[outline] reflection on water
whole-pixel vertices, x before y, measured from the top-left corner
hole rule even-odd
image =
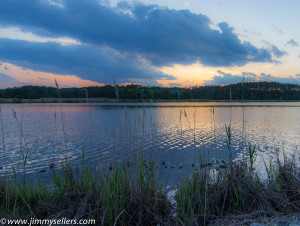
[[[170,179],[169,184],[182,173],[191,173],[193,161],[198,162],[200,153],[207,159],[221,159],[228,160],[229,155],[226,143],[226,136],[225,125],[231,124],[233,157],[237,159],[247,155],[246,148],[249,144],[256,145],[259,155],[258,162],[276,157],[281,150],[291,154],[299,147],[300,135],[300,103],[206,103],[179,103],[111,104],[63,104],[61,109],[60,104],[27,104],[17,105],[9,104],[1,106],[4,125],[4,139],[6,147],[6,159],[9,172],[12,173],[12,166],[17,166],[22,160],[21,153],[29,149],[28,173],[32,175],[41,175],[40,170],[46,169],[49,173],[49,166],[52,162],[57,164],[66,158],[74,164],[80,164],[82,149],[85,150],[86,161],[92,165],[107,166],[108,162],[125,160],[132,162],[136,157],[138,152],[142,152],[149,158],[159,163],[161,176]],[[1,139],[0,168],[0,174],[5,173],[3,143]],[[16,112],[17,120],[13,117],[11,108]],[[169,167],[160,165],[164,160]],[[178,170],[180,163],[184,166],[182,170]]]

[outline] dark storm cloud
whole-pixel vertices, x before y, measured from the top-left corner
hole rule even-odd
[[[31,0],[0,0],[0,24],[7,26],[17,26],[26,31],[30,31],[38,35],[56,37],[66,36],[79,40],[83,43],[88,44],[109,46],[122,52],[137,54],[148,60],[152,65],[159,66],[171,65],[175,63],[184,64],[191,64],[198,60],[204,65],[211,66],[224,66],[243,65],[249,62],[272,62],[271,55],[268,50],[256,48],[250,42],[241,42],[230,26],[226,23],[217,24],[222,32],[210,28],[211,20],[204,15],[192,13],[186,10],[172,10],[153,5],[133,4],[123,3],[114,8],[99,4],[97,1],[88,0],[84,1],[78,0],[69,0],[61,1],[63,8],[45,1]]]
[[[64,46],[53,42],[41,43],[17,40],[4,39],[0,39],[0,60],[13,63],[21,66],[30,68],[34,70],[57,73],[58,74],[74,74],[86,79],[97,80],[102,82],[111,83],[113,78],[118,79],[118,82],[125,82],[129,79],[173,79],[173,77],[162,73],[153,69],[150,65],[144,63],[134,56],[124,56],[118,52],[107,47],[99,47],[84,45],[70,45]]]

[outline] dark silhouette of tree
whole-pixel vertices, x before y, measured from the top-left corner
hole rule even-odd
[[[243,83],[233,84],[221,86],[200,86],[188,88],[168,87],[146,87],[134,84],[123,86],[122,85],[118,86],[118,96],[120,100],[142,100],[146,101],[153,100],[190,100],[194,99],[199,100],[230,100],[230,86],[231,88],[231,92],[232,100],[259,100],[300,100],[300,85],[292,84],[284,84],[276,82],[245,82]],[[25,99],[56,98],[58,97],[56,88],[52,87],[38,86],[23,86],[21,87],[17,87],[4,89],[0,89],[0,98]],[[94,87],[70,88],[64,88],[60,89],[61,98],[86,98],[88,93],[88,98],[109,98],[116,99],[116,91],[115,86],[109,85]],[[81,91],[85,89],[85,93]]]

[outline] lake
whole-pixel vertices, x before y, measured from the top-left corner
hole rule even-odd
[[[284,153],[288,155],[297,154],[300,142],[300,102],[258,102],[246,103],[212,102],[198,103],[171,102],[167,103],[141,103],[99,104],[2,104],[1,109],[3,124],[3,133],[1,130],[0,175],[3,176],[5,172],[5,159],[8,167],[8,173],[12,175],[12,166],[22,172],[22,153],[29,151],[27,167],[27,175],[32,178],[39,178],[51,174],[53,170],[49,169],[50,164],[55,163],[57,168],[61,167],[59,163],[67,158],[74,166],[80,165],[82,160],[82,150],[84,150],[86,160],[90,166],[105,168],[114,161],[119,162],[123,159],[133,164],[139,152],[143,154],[147,160],[157,162],[160,176],[168,184],[176,184],[180,175],[192,173],[192,163],[199,164],[200,154],[204,158],[203,162],[213,162],[217,159],[228,161],[229,155],[225,126],[230,126],[232,135],[231,148],[233,159],[237,161],[247,156],[248,145],[256,146],[257,154],[257,167],[263,167],[263,161],[272,161]],[[161,164],[165,162],[166,166]]]

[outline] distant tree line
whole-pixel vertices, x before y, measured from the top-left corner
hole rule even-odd
[[[146,87],[138,85],[115,86],[109,85],[94,87],[72,88],[63,88],[59,90],[60,96],[62,98],[116,98],[116,90],[118,90],[118,95],[119,99],[154,100],[184,100],[191,99],[214,100],[231,100],[243,100],[300,100],[300,85],[292,84],[284,84],[276,82],[247,82],[221,86],[200,86],[188,88],[170,87]],[[24,86],[12,88],[0,89],[0,98],[29,99],[52,98],[57,98],[58,94],[57,89],[52,87],[38,86]]]

